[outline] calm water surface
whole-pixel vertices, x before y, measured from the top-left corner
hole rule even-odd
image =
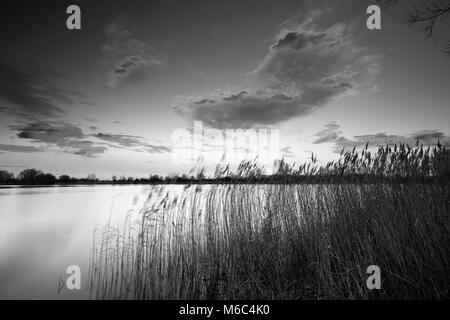
[[[76,186],[72,187],[12,188],[0,188],[0,299],[78,299],[89,298],[87,285],[90,250],[92,247],[94,229],[103,227],[110,218],[113,223],[123,223],[127,214],[138,214],[149,192],[148,187],[138,186]],[[59,278],[67,279],[66,268],[70,265],[77,265],[81,267],[82,290],[70,290],[65,289],[58,293]]]

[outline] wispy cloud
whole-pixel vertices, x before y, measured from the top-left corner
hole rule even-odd
[[[389,134],[383,132],[374,134],[355,136],[351,139],[347,139],[341,136],[336,142],[336,148],[354,147],[352,146],[360,147],[368,143],[373,146],[384,145],[389,144],[389,145],[401,143],[405,143],[410,145],[414,145],[418,142],[425,146],[431,146],[436,145],[438,141],[443,145],[450,146],[450,137],[446,135],[442,132],[437,130],[423,130],[403,135]],[[433,131],[433,135],[429,133]]]
[[[354,136],[350,139],[343,136],[339,125],[334,122],[332,122],[326,125],[326,128],[319,132],[314,136],[317,138],[313,143],[315,144],[330,143],[334,144],[334,152],[340,152],[344,148],[360,148],[369,144],[369,146],[374,147],[381,145],[390,145],[404,143],[411,145],[414,145],[418,142],[425,146],[431,146],[435,145],[439,142],[443,145],[450,146],[450,136],[447,136],[444,132],[437,130],[423,130],[403,135],[393,134],[388,134],[384,132],[372,134]]]
[[[35,121],[27,123],[21,123],[9,126],[10,129],[18,133],[15,135],[20,139],[24,139],[33,144],[39,144],[39,146],[28,146],[24,147],[20,146],[16,148],[12,145],[4,145],[0,150],[11,152],[30,152],[53,151],[60,151],[86,157],[96,157],[106,152],[110,147],[115,148],[119,148],[131,151],[144,152],[155,154],[159,154],[171,152],[171,147],[162,145],[151,144],[142,137],[123,134],[97,133],[93,134],[85,134],[81,128],[71,123],[66,122],[46,121]],[[91,127],[90,130],[96,130],[96,127]]]
[[[62,140],[57,143],[58,147],[62,148],[66,152],[81,156],[88,157],[92,158],[104,153],[109,149],[106,146],[100,145],[90,140],[68,139],[70,140]]]
[[[280,149],[282,156],[282,158],[293,158],[295,157],[295,153],[290,146],[286,146],[288,147],[285,147],[281,149]]]
[[[9,152],[20,153],[33,153],[46,151],[41,147],[29,146],[18,145],[10,144],[0,144],[0,150]]]
[[[107,56],[108,63],[111,67],[108,77],[107,84],[112,87],[116,87],[122,84],[129,83],[137,83],[148,78],[153,67],[157,67],[163,65],[164,61],[162,54],[158,52],[147,42],[137,38],[134,33],[130,28],[128,19],[124,16],[120,16],[106,26],[105,32],[107,39],[106,43],[102,46],[102,50]]]
[[[19,117],[44,117],[51,118],[61,116],[65,114],[64,107],[71,106],[76,104],[85,103],[79,100],[85,98],[77,92],[67,90],[54,84],[51,77],[44,75],[37,75],[21,71],[13,66],[0,61],[0,97],[12,106],[0,108],[0,112],[12,114]]]
[[[318,144],[330,142],[334,142],[339,138],[342,133],[341,129],[340,131],[340,126],[335,122],[331,122],[326,125],[325,124],[325,129],[322,130],[315,135],[317,139],[312,143],[317,144]]]
[[[127,135],[121,134],[98,133],[94,135],[98,139],[112,143],[122,147],[131,149],[135,151],[143,151],[151,153],[167,153],[171,151],[171,148],[166,146],[160,145],[154,145],[146,142],[144,138],[140,136]]]

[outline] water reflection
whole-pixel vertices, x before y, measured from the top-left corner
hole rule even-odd
[[[87,276],[94,229],[104,225],[110,220],[120,226],[127,214],[137,215],[148,194],[148,188],[141,186],[78,186],[72,187],[10,188],[0,188],[0,299],[80,299],[88,297]],[[58,284],[60,277],[66,279],[65,269],[70,265],[80,265],[82,275],[82,290],[78,291],[65,289],[58,295]]]

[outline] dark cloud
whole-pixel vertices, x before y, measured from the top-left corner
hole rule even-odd
[[[367,49],[358,45],[352,35],[341,23],[324,30],[308,30],[299,25],[297,32],[285,31],[279,35],[279,39],[253,73],[254,77],[265,84],[269,88],[273,90],[291,91],[298,92],[302,99],[321,106],[331,98],[335,98],[345,94],[357,93],[373,89],[376,77],[380,68],[380,57],[369,53]]]
[[[107,37],[107,42],[102,46],[102,50],[107,54],[108,62],[112,67],[108,77],[108,86],[115,87],[123,83],[136,83],[146,79],[150,72],[152,67],[163,65],[163,59],[159,53],[146,42],[136,38],[128,26],[128,18],[121,16],[116,19],[107,25],[105,32]]]
[[[445,135],[444,133],[436,130],[423,130],[411,134],[403,135],[397,135],[382,133],[367,135],[356,136],[352,139],[340,138],[336,141],[336,145],[338,148],[347,147],[361,147],[368,143],[372,146],[386,145],[386,144],[390,145],[404,143],[411,145],[414,145],[418,142],[425,146],[431,146],[435,145],[439,142],[446,146],[450,146],[450,137]]]
[[[358,45],[349,29],[342,24],[337,24],[324,29],[317,30],[302,23],[280,33],[266,56],[249,76],[254,84],[254,90],[249,90],[193,99],[179,97],[174,108],[180,114],[187,118],[202,121],[214,128],[245,128],[261,125],[275,125],[295,117],[304,116],[341,96],[373,91],[375,85],[375,81],[380,70],[380,56],[369,53],[367,49]]]
[[[334,152],[341,152],[342,148],[354,148],[352,147],[361,148],[367,145],[371,147],[376,147],[382,145],[392,145],[402,143],[406,143],[412,145],[416,143],[416,140],[411,140],[408,136],[395,135],[383,133],[378,133],[374,134],[364,135],[358,136],[354,136],[353,139],[348,139],[342,136],[337,137],[334,141]]]
[[[36,142],[57,143],[62,140],[76,138],[74,139],[79,139],[84,138],[84,134],[80,128],[68,123],[63,123],[47,121],[42,121],[21,125],[13,125],[9,127],[13,130],[18,131],[17,135],[19,138],[32,140]]]
[[[241,128],[245,129],[260,125],[272,125],[289,119],[300,114],[305,114],[311,111],[316,106],[308,104],[305,104],[299,107],[299,98],[290,96],[283,94],[275,94],[271,95],[263,92],[254,93],[240,92],[242,93],[210,99],[183,101],[179,102],[174,108],[176,112],[187,118],[194,120],[203,121],[205,125],[216,128]]]
[[[333,122],[327,124],[325,129],[316,134],[317,139],[313,142],[316,144],[327,143],[334,143],[334,152],[340,152],[344,148],[351,148],[355,147],[358,148],[365,147],[367,144],[372,147],[376,147],[380,145],[390,145],[404,143],[410,145],[414,145],[418,142],[425,146],[431,146],[435,145],[439,142],[443,145],[450,146],[450,136],[445,135],[443,132],[436,130],[424,130],[404,135],[387,134],[384,132],[373,134],[355,136],[351,139],[342,136],[342,131],[340,131],[340,126]]]
[[[373,134],[375,135],[369,135],[355,136],[355,141],[360,142],[364,141],[364,140],[376,145],[385,144],[406,143],[412,145],[418,142],[423,145],[429,146],[430,145],[435,145],[439,141],[445,145],[450,145],[450,137],[443,132],[436,130],[422,130],[416,132],[405,135],[395,135],[383,133]]]
[[[39,147],[27,147],[15,149],[24,151],[35,152],[46,149],[46,150],[61,151],[86,157],[95,157],[106,152],[109,147],[121,148],[133,151],[137,151],[153,153],[166,153],[171,151],[171,148],[160,145],[152,145],[145,141],[142,137],[129,135],[119,134],[98,133],[93,135],[86,135],[80,128],[73,124],[65,122],[45,121],[36,121],[24,124],[11,125],[10,129],[17,132],[17,137],[21,139],[26,139],[35,144],[40,144]],[[1,149],[2,150],[14,152],[12,148],[5,148]]]
[[[34,143],[43,143],[51,147],[55,147],[55,150],[61,150],[64,152],[89,157],[94,157],[105,152],[108,148],[104,146],[98,145],[94,142],[86,139],[86,136],[80,128],[72,124],[63,122],[43,121],[39,121],[26,124],[12,125],[9,127],[13,130],[18,132],[17,137],[21,139],[27,139]]]
[[[279,49],[287,47],[297,50],[303,49],[309,45],[315,45],[319,43],[325,39],[327,35],[326,33],[310,34],[306,34],[295,32],[287,32],[282,38],[277,40],[276,44],[271,47],[274,49]]]
[[[0,150],[9,152],[22,153],[31,153],[42,152],[45,150],[44,149],[40,147],[28,146],[17,145],[7,144],[0,144]]]

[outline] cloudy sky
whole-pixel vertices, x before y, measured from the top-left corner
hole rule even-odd
[[[398,5],[382,11],[382,30],[366,29],[366,8],[372,1],[229,0],[151,1],[13,1],[6,0],[0,15],[0,168],[16,172],[29,166],[59,174],[66,173],[81,177],[93,172],[102,178],[117,175],[146,176],[151,173],[162,174],[188,171],[192,164],[176,163],[173,158],[174,146],[173,133],[181,129],[191,130],[195,121],[201,121],[204,129],[279,129],[279,153],[290,161],[303,161],[314,152],[320,160],[334,159],[343,147],[401,141],[413,143],[418,139],[424,144],[449,143],[450,125],[450,60],[441,50],[450,35],[449,18],[438,26],[434,39],[426,39],[420,28],[408,25],[405,21],[414,1],[401,1]],[[66,9],[72,3],[81,7],[82,30],[70,31],[66,28]]]

